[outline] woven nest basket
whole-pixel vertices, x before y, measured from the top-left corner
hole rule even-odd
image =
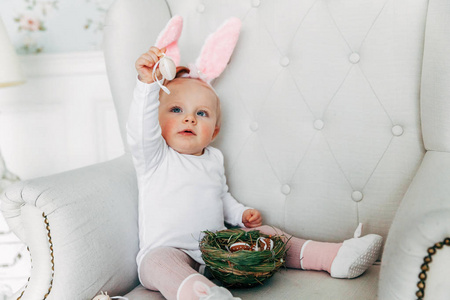
[[[240,229],[229,229],[215,232],[204,231],[205,235],[200,243],[200,249],[202,253],[202,257],[213,276],[224,284],[224,286],[238,288],[250,287],[263,284],[263,282],[269,278],[282,266],[284,266],[287,249],[286,244],[283,240],[284,236],[280,235],[271,236],[263,234],[256,230],[246,232]],[[230,246],[236,243],[245,243],[249,245],[254,245],[260,237],[269,238],[273,241],[273,246],[272,250],[255,251],[247,250],[241,250],[234,252],[230,251]]]

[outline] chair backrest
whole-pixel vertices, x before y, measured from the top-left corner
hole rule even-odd
[[[386,236],[397,208],[425,153],[422,135],[419,103],[426,16],[428,1],[412,0],[301,0],[210,0],[117,0],[108,14],[105,30],[105,57],[123,138],[136,75],[133,62],[154,43],[157,35],[172,15],[181,15],[184,19],[184,27],[180,43],[182,65],[194,61],[206,36],[231,16],[240,17],[243,23],[240,39],[228,67],[214,85],[221,99],[223,114],[222,130],[214,145],[222,150],[225,156],[228,183],[232,194],[241,202],[261,210],[267,223],[302,237],[328,241],[338,241],[351,237],[359,221],[365,224],[364,233],[374,232]]]

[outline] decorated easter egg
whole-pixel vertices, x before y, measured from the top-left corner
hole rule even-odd
[[[256,244],[254,246],[254,250],[257,251],[271,250],[273,249],[274,243],[272,239],[263,237],[259,237],[257,240]]]
[[[164,78],[168,80],[172,80],[175,78],[176,74],[176,66],[174,62],[170,57],[166,56],[165,56],[160,59],[159,68],[160,71]]]
[[[251,250],[251,246],[249,244],[242,242],[239,242],[232,244],[229,248],[231,252],[234,252],[242,250]]]

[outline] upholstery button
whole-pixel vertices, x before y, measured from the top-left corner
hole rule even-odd
[[[284,184],[283,186],[282,184],[281,191],[282,193],[286,195],[290,194],[291,190],[291,188],[288,184]]]
[[[285,56],[281,58],[280,61],[280,65],[284,67],[287,67],[289,65],[290,61],[288,57],[286,56]]]
[[[203,13],[205,10],[205,5],[203,4],[199,4],[197,8],[197,12],[199,13]]]
[[[323,129],[324,125],[324,122],[322,120],[318,119],[316,120],[315,120],[313,125],[315,129],[319,130]]]
[[[352,195],[351,196],[353,200],[353,201],[358,202],[359,202],[363,199],[363,195],[362,192],[358,191],[353,191]]]
[[[360,60],[360,55],[358,53],[354,52],[349,56],[349,61],[354,64],[358,63]]]
[[[250,124],[250,129],[255,132],[256,131],[258,130],[259,126],[257,122],[255,121]]]
[[[403,133],[404,132],[402,126],[398,125],[396,125],[392,127],[392,134],[395,136],[401,136]]]
[[[252,0],[252,2],[251,2],[253,7],[259,7],[261,3],[260,0]]]

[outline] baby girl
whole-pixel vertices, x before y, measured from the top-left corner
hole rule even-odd
[[[178,67],[174,80],[159,80],[162,76],[157,66],[166,54],[178,61],[177,42],[182,24],[181,17],[174,17],[159,37],[156,45],[138,58],[135,65],[138,75],[127,126],[128,140],[137,173],[139,192],[139,226],[140,248],[137,258],[139,278],[143,286],[150,290],[159,291],[168,299],[198,299],[208,293],[225,293],[229,299],[233,299],[230,292],[217,286],[203,275],[205,266],[199,248],[199,241],[204,230],[214,231],[226,229],[224,223],[245,228],[257,229],[266,234],[283,233],[268,226],[262,226],[263,219],[259,210],[242,205],[229,193],[224,170],[224,160],[221,151],[209,145],[219,133],[221,126],[221,113],[219,97],[210,84],[225,68],[236,43],[240,28],[240,20],[231,19],[206,41],[201,56],[194,65],[188,68]],[[293,268],[325,271],[335,278],[353,278],[359,276],[378,258],[382,240],[380,236],[372,234],[347,240],[342,243],[323,243],[292,237],[289,242],[286,266]],[[217,55],[205,55],[212,51],[222,51]]]

